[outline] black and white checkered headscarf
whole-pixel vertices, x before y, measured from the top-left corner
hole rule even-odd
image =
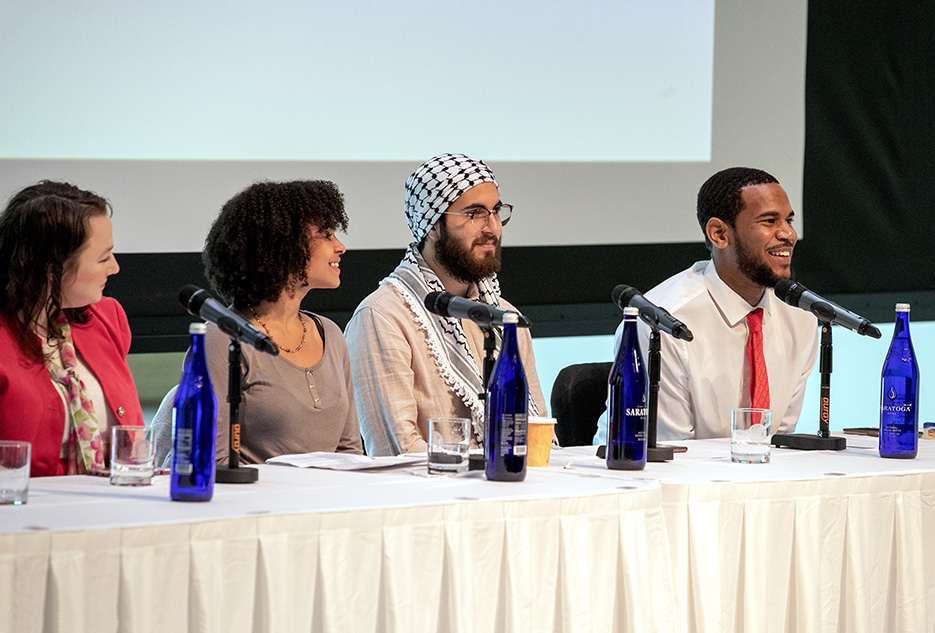
[[[469,189],[481,183],[491,182],[498,186],[494,174],[482,161],[473,159],[462,154],[445,153],[437,156],[424,163],[410,175],[406,182],[405,191],[405,210],[409,229],[418,243],[453,202]]]

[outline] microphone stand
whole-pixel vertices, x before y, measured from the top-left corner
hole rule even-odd
[[[830,407],[830,385],[832,369],[832,326],[830,322],[819,319],[821,329],[820,348],[820,369],[821,377],[820,398],[819,429],[817,435],[805,434],[773,434],[772,439],[772,444],[777,447],[785,447],[802,450],[844,450],[846,446],[846,439],[842,437],[832,437],[829,429]]]
[[[670,446],[657,446],[656,442],[657,436],[657,419],[658,397],[660,385],[661,363],[661,349],[659,326],[651,325],[651,331],[648,358],[649,394],[647,416],[647,462],[661,462],[673,460],[675,450]]]
[[[493,327],[480,326],[484,336],[484,350],[485,354],[482,366],[483,370],[482,384],[484,389],[478,396],[481,401],[486,403],[486,389],[496,360],[494,356],[496,349],[496,340]],[[480,453],[474,452],[469,454],[469,470],[484,470],[485,466],[485,455],[483,449]]]
[[[242,416],[240,406],[242,399],[242,368],[241,363],[242,351],[240,342],[232,339],[229,346],[228,394],[230,431],[229,436],[229,460],[227,466],[217,466],[215,480],[219,483],[255,483],[258,479],[258,469],[239,466],[240,452],[240,439]]]
[[[485,355],[483,363],[483,386],[485,391],[479,395],[482,400],[486,400],[486,389],[496,361],[494,354],[496,350],[496,340],[493,327],[481,327],[484,335],[484,347]]]

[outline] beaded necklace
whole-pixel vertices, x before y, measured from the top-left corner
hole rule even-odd
[[[297,353],[302,349],[306,341],[307,326],[300,312],[298,316],[300,323],[302,324],[303,330],[302,338],[300,344],[294,349],[290,349],[276,343],[277,347],[283,352],[288,353]],[[252,306],[248,306],[254,318],[265,331],[268,337],[275,342],[271,334],[269,329],[265,323],[261,321],[255,310]]]

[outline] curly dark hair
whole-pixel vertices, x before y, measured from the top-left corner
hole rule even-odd
[[[701,186],[697,198],[697,218],[705,237],[705,242],[710,251],[711,245],[706,233],[707,222],[712,218],[718,218],[734,228],[737,216],[743,209],[742,189],[747,186],[772,183],[780,184],[775,177],[760,169],[744,167],[732,167],[718,172],[712,176]]]
[[[306,270],[311,253],[310,238],[315,231],[346,231],[348,222],[342,195],[334,183],[327,181],[266,182],[255,183],[226,202],[212,225],[205,242],[203,257],[206,275],[216,293],[226,301],[241,309],[267,301],[276,301],[284,289],[292,290],[307,281]]]
[[[48,323],[54,323],[62,309],[62,278],[76,263],[76,258],[87,238],[87,218],[99,215],[110,215],[110,205],[104,198],[67,183],[44,180],[25,188],[12,196],[0,218],[0,314],[11,329],[25,356],[35,362],[43,361],[42,346],[32,327],[43,313]],[[79,323],[87,321],[87,307],[63,309],[69,321]],[[62,337],[60,332],[49,331],[49,340]]]

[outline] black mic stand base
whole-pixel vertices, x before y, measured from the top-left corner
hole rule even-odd
[[[660,445],[654,446],[647,446],[646,452],[647,458],[647,462],[664,462],[673,460],[674,456],[674,448],[670,446]]]
[[[215,479],[217,483],[225,483],[238,484],[253,483],[258,481],[258,469],[247,467],[239,467],[233,468],[226,466],[217,466]]]
[[[830,412],[830,393],[832,366],[832,327],[831,323],[820,321],[820,354],[819,367],[821,375],[819,410],[819,431],[815,434],[774,434],[771,441],[772,445],[778,447],[786,447],[799,450],[833,450],[838,451],[846,449],[846,438],[831,436],[829,428]]]
[[[801,433],[803,434],[776,434],[772,436],[772,445],[776,447],[785,447],[800,450],[833,450],[838,451],[846,449],[846,439],[842,437],[823,436]]]
[[[675,447],[662,445],[660,446],[647,446],[646,450],[647,462],[662,462],[671,461],[674,457]],[[598,445],[596,451],[596,456],[601,459],[606,459],[607,445]]]

